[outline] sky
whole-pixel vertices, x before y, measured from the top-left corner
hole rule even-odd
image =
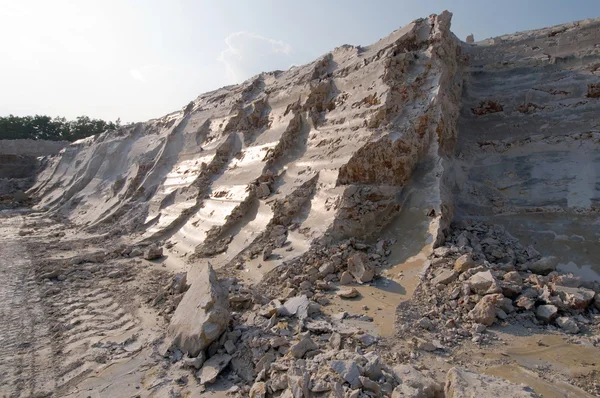
[[[82,115],[109,120],[136,122],[158,117],[181,108],[202,93],[227,85],[241,82],[263,71],[282,70],[309,62],[343,44],[368,45],[416,19],[447,9],[453,13],[452,30],[462,40],[472,32],[476,40],[588,18],[600,17],[600,0],[507,0],[490,2],[457,0],[344,0],[304,0],[300,1],[280,0],[97,0],[0,0],[0,116],[42,114],[72,118]]]

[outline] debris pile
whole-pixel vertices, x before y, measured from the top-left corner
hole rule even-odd
[[[435,249],[423,272],[422,281],[411,302],[402,304],[397,313],[398,317],[397,324],[402,334],[421,336],[425,335],[438,342],[440,348],[453,346],[468,338],[480,344],[494,337],[485,333],[486,327],[503,323],[519,323],[529,327],[563,331],[572,335],[596,327],[600,321],[600,283],[582,279],[569,273],[564,273],[557,269],[558,261],[554,256],[543,256],[532,246],[524,246],[501,226],[480,222],[454,222],[452,231],[444,245]]]

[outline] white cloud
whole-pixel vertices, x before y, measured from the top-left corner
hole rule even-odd
[[[137,69],[131,69],[129,72],[132,78],[139,81],[144,82],[146,81],[144,75]]]
[[[154,82],[166,79],[169,75],[174,73],[174,69],[172,67],[165,65],[147,64],[140,67],[130,69],[129,72],[130,76],[134,79],[144,83],[149,82]]]
[[[237,83],[249,77],[264,71],[285,68],[285,66],[290,64],[290,58],[293,50],[291,45],[282,41],[269,38],[256,34],[243,31],[231,33],[225,40],[226,47],[221,53],[218,60],[224,63],[227,78],[230,83]]]

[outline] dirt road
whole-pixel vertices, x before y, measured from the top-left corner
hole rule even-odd
[[[39,288],[35,280],[30,257],[22,238],[18,235],[19,226],[23,221],[23,216],[0,217],[0,395],[8,397],[29,396],[45,396],[54,390],[54,367],[52,363],[51,340],[45,312],[43,307]]]

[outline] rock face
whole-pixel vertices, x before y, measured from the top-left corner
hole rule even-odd
[[[199,274],[198,278],[193,282],[176,309],[171,320],[168,330],[168,335],[175,347],[192,357],[196,356],[224,332],[229,321],[229,313],[227,296],[218,282],[214,271],[209,263]]]
[[[494,398],[501,397],[524,398],[539,398],[539,396],[529,387],[512,383],[500,378],[483,375],[458,367],[454,367],[448,372],[444,391],[446,398]]]

